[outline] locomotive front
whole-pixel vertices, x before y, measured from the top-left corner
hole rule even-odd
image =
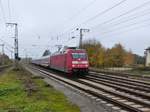
[[[89,65],[88,58],[87,54],[85,50],[73,50],[68,54],[70,54],[71,60],[71,69],[73,73],[82,74],[86,75],[87,73],[88,75]]]

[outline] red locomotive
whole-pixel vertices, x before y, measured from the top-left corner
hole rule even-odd
[[[89,65],[88,58],[86,51],[83,49],[72,48],[66,47],[68,48],[64,48],[64,50],[54,53],[53,55],[45,56],[40,59],[34,60],[32,62],[33,64],[37,64],[42,66],[46,66],[50,68],[65,72],[65,73],[70,74],[75,74],[73,73],[81,74],[81,73],[85,75],[86,74],[88,74]]]

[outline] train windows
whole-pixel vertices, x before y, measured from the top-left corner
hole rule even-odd
[[[80,59],[78,58],[83,59],[87,59],[87,57],[86,53],[72,53],[73,60],[74,59]]]

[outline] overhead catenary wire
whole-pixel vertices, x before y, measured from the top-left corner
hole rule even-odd
[[[111,24],[114,26],[111,27],[110,25],[109,28],[112,28],[117,26],[121,24],[123,24],[129,21],[136,19],[140,18],[138,17],[142,18],[143,15],[143,17],[146,16],[146,13],[148,16],[149,12],[149,10],[145,9],[147,10],[144,10],[141,12],[142,14],[136,16],[137,13],[133,16],[134,15],[130,16],[125,16],[127,17],[124,17],[128,19],[121,21],[123,22],[118,21],[120,22],[116,21],[119,23],[114,23],[110,21],[110,22],[108,20],[108,23],[113,23]],[[130,10],[131,11],[133,12],[139,10],[137,9],[146,8],[144,6],[148,5],[146,6],[150,5],[150,1],[146,2],[144,2],[144,3]],[[119,28],[121,27],[118,28],[107,32],[107,33],[105,31],[105,34],[107,34],[120,30],[123,30],[121,28],[125,29],[123,27]],[[102,24],[98,26],[102,27],[104,25],[108,24],[107,23],[105,24],[100,23]],[[123,16],[130,14],[131,13],[127,13],[125,14],[124,12]],[[117,17],[116,19],[112,19],[114,20],[118,20],[118,19]],[[96,29],[92,27],[91,27],[91,29]],[[119,16],[120,19],[119,20],[121,20],[121,17]],[[101,34],[99,33],[94,33],[97,34]],[[103,34],[104,35],[99,35],[101,36],[105,35]],[[92,34],[93,33],[89,34],[92,35]],[[148,11],[148,12],[144,12],[147,11]],[[138,24],[137,22],[136,24]],[[130,26],[132,26],[131,24]]]
[[[110,27],[110,23],[109,25],[109,29],[111,29],[122,24],[124,24],[130,21],[136,20],[140,18],[142,18],[150,14],[150,10],[146,10],[142,11],[142,13],[140,15],[128,16],[127,19],[121,21],[121,20],[118,22],[112,23]],[[144,12],[147,11],[149,12]],[[100,27],[102,27],[101,25]]]
[[[108,34],[112,32],[121,30],[127,28],[131,27],[132,26],[139,25],[137,24],[142,24],[146,22],[149,22],[150,20],[150,18],[143,20],[139,22],[135,22],[130,24],[128,24],[124,26],[119,27],[115,29],[105,32],[101,33],[96,33],[99,34],[101,35],[99,36],[102,36]]]
[[[121,28],[127,28],[131,26],[144,23],[150,21],[150,18],[143,20],[139,22],[135,22],[124,26],[123,27],[119,27],[115,29],[111,30],[111,32],[115,30],[121,30]],[[106,33],[110,33],[110,31],[108,32],[103,32]]]
[[[150,14],[150,7],[149,9],[143,10],[143,11],[139,13],[139,12],[130,16],[128,16],[119,20],[116,22],[110,24],[108,25],[113,25],[113,26],[125,23],[129,21],[130,21],[141,18]],[[147,11],[149,12],[146,12]],[[118,21],[119,21],[119,22],[118,23]]]
[[[12,54],[14,51],[14,49],[10,46],[12,45],[10,45],[6,42],[1,39],[0,39],[4,44],[5,45],[4,48],[11,53],[11,57],[12,59]],[[6,55],[6,52],[5,53]]]
[[[10,52],[15,52],[6,46],[4,47]]]
[[[4,9],[3,5],[2,0],[0,0],[0,6],[3,18],[3,19],[6,24],[6,18]]]
[[[9,21],[11,21],[11,11],[10,4],[10,0],[6,1],[8,2],[8,7],[9,17]]]
[[[98,14],[92,17],[80,24],[75,27],[69,29],[60,35],[61,36],[65,34],[70,31],[71,31],[80,26],[84,24],[87,24],[87,22],[91,21],[97,18],[98,17],[103,15],[115,8],[126,2],[128,0],[123,0],[119,2],[111,7],[110,7],[103,11],[98,13]]]
[[[67,21],[67,23],[72,21],[77,18],[77,17],[83,13],[84,13],[85,9],[86,10],[96,2],[98,0],[92,0],[92,1],[82,8],[81,10],[77,11],[77,13],[76,13],[68,19],[67,18],[66,22],[63,23],[66,23]],[[61,35],[65,34],[64,32],[63,34],[59,34]],[[67,24],[62,25],[65,26]],[[67,30],[66,32],[68,32]]]
[[[143,28],[150,27],[150,24],[145,23],[147,24],[142,24],[142,25],[131,28],[129,28],[126,30],[121,31],[117,30],[117,32],[109,33],[110,35],[111,33],[111,38],[112,37],[116,36],[117,35],[123,34],[127,32],[131,32],[135,30],[142,29]],[[102,36],[101,39],[101,40],[104,39],[109,38],[110,36],[106,35],[108,36],[104,35],[106,36]],[[121,30],[122,30],[122,29],[121,28]],[[119,32],[118,33],[118,31],[119,31]]]
[[[81,22],[81,26],[82,24],[86,24],[90,21],[94,20],[100,16],[104,15],[105,14],[115,8],[126,2],[128,0],[123,0],[118,3],[109,8],[108,8],[105,10],[101,12],[89,19],[82,23]]]
[[[89,3],[75,14],[67,20],[67,22],[72,20],[76,18],[86,10],[96,2],[98,0],[93,0]]]
[[[14,49],[14,47],[7,42],[0,38],[0,40],[12,49]]]
[[[146,2],[145,2],[142,4],[126,12],[121,14],[120,15],[113,18],[105,21],[95,26],[91,27],[91,29],[96,28],[99,26],[110,23],[111,22],[120,18],[133,12],[138,10],[139,9],[140,9],[147,5],[150,5],[150,1]]]
[[[150,14],[150,12],[146,13],[144,13],[141,15],[130,18],[127,20],[122,21],[118,23],[113,24],[114,27],[115,25],[115,27],[121,24],[123,24],[129,21],[131,21],[142,17],[146,16]]]
[[[145,7],[146,6],[150,5],[150,1],[146,2],[144,2],[144,3],[128,11],[124,13],[109,20],[103,22],[95,26],[91,27],[91,29],[94,29],[98,27],[109,23],[120,18],[133,12]],[[73,28],[71,29],[69,29],[71,30],[75,29]],[[69,30],[68,30],[68,31],[69,31]]]

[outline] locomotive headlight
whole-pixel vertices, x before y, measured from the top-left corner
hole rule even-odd
[[[85,66],[88,67],[87,63]]]
[[[77,61],[72,61],[72,64],[79,64],[79,62]]]
[[[88,64],[88,61],[72,61],[72,64]]]
[[[82,64],[88,64],[88,61],[82,61]]]

